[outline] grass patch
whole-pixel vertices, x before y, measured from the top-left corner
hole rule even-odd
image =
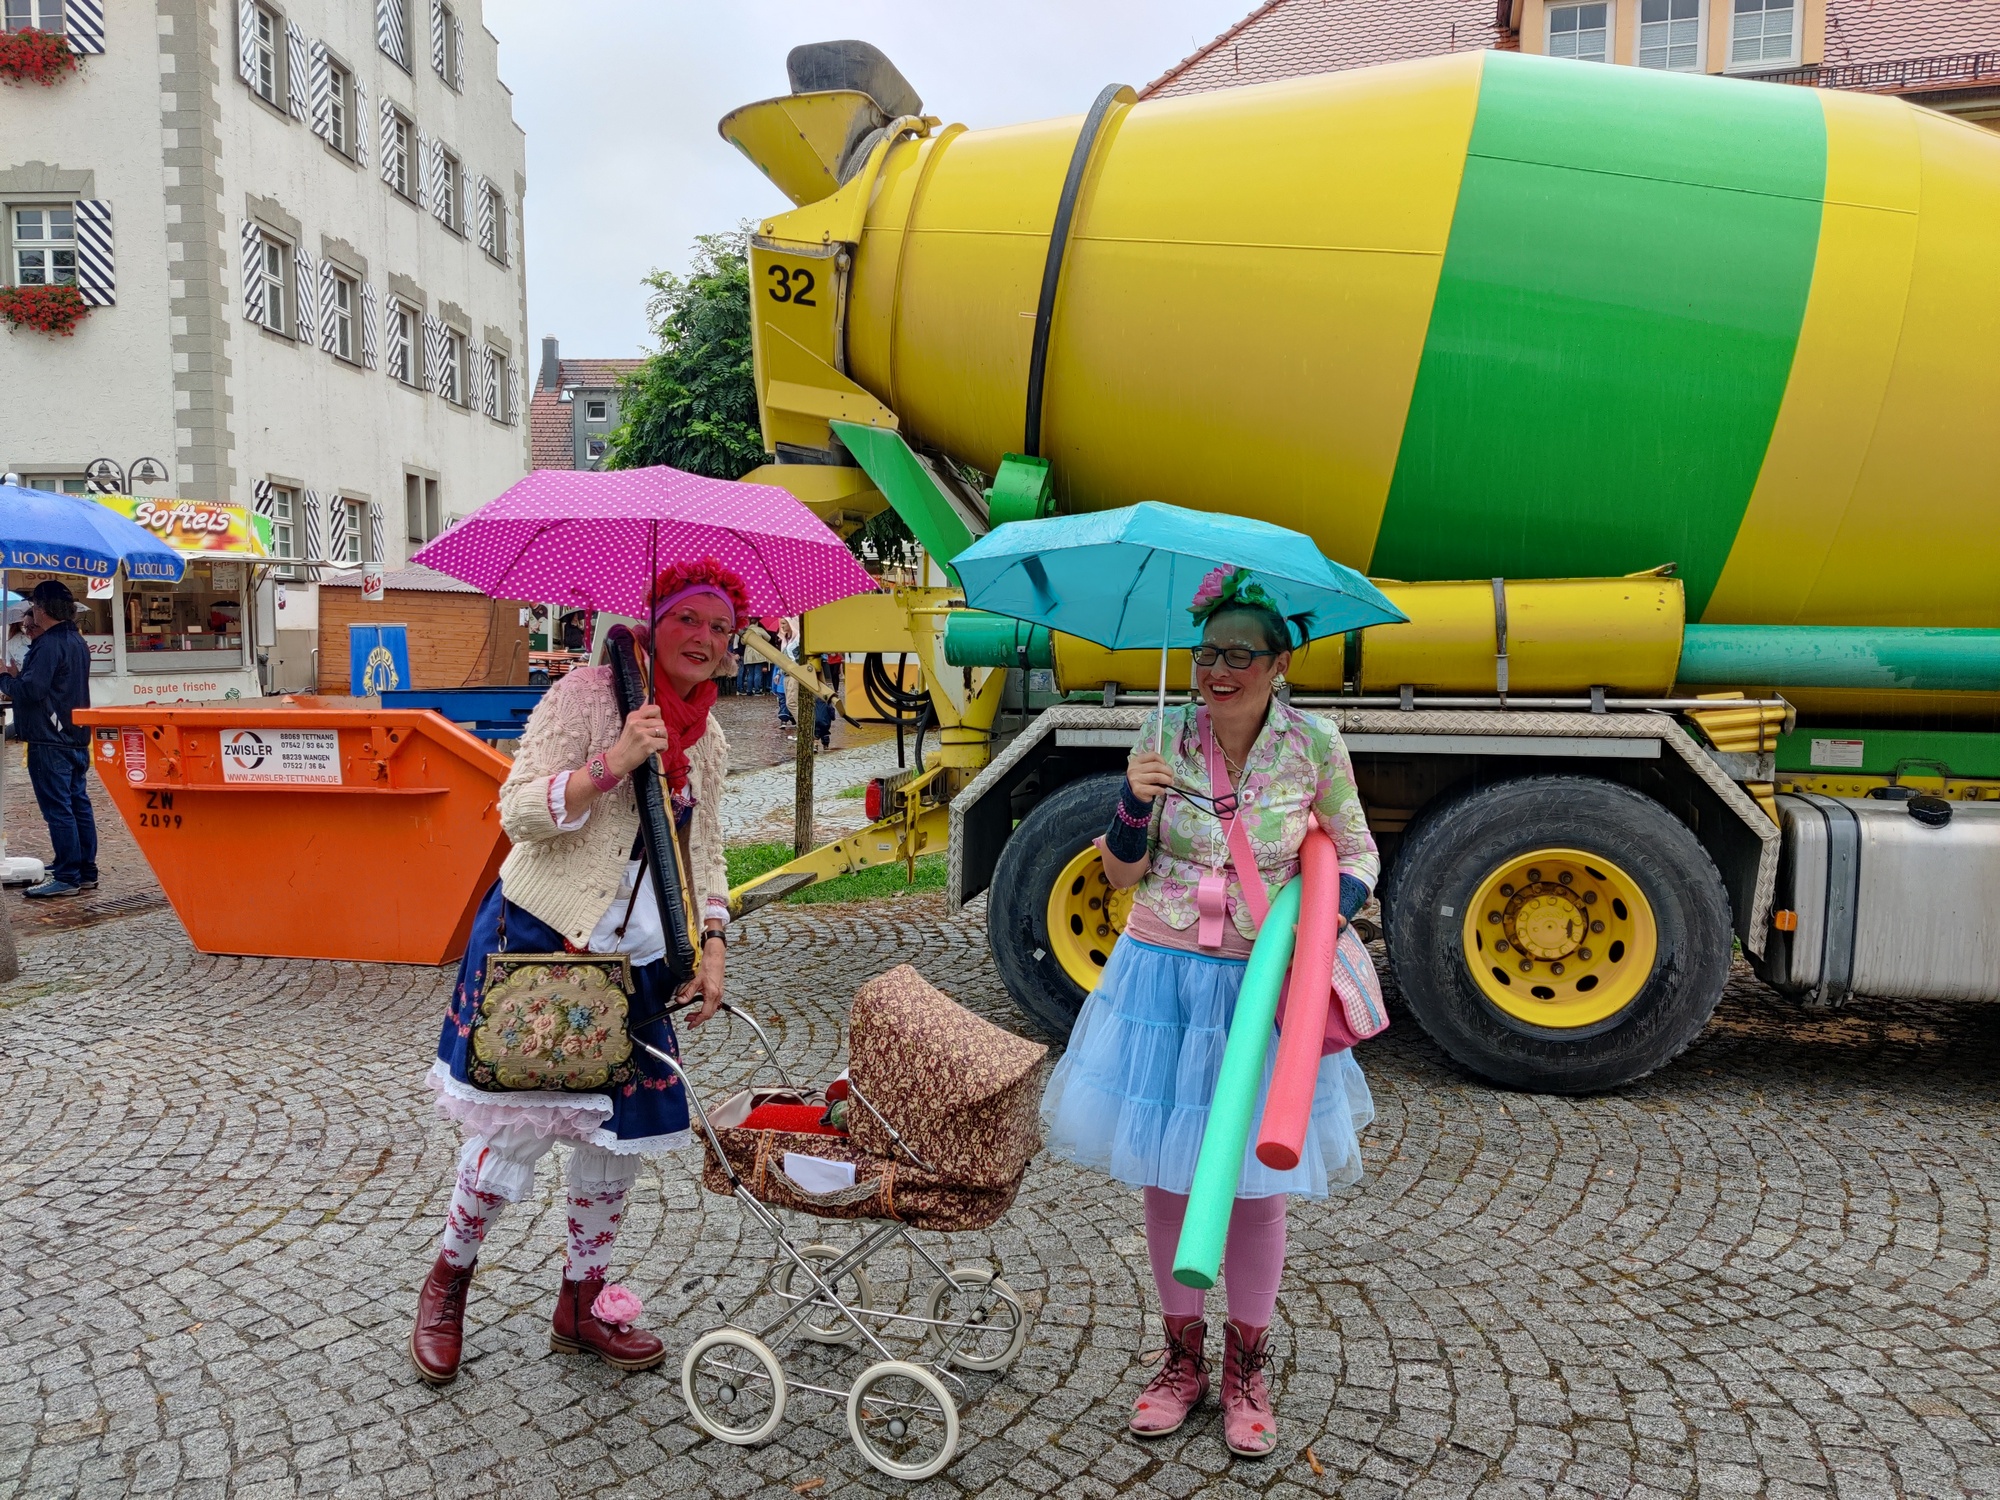
[[[919,856],[915,863],[915,882],[908,882],[905,866],[900,862],[876,867],[810,885],[784,899],[791,903],[849,902],[891,898],[911,893],[944,890],[947,877],[947,855],[941,852]],[[789,862],[793,857],[791,845],[780,841],[732,846],[726,849],[727,876],[732,889]]]
[[[864,782],[841,790],[835,794],[837,799],[848,800],[859,800],[864,799],[867,793],[868,783]]]

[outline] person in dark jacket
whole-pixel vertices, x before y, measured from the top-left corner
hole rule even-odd
[[[20,668],[0,662],[0,691],[13,703],[19,738],[27,743],[28,770],[38,805],[47,824],[55,856],[48,878],[25,892],[30,900],[69,896],[98,887],[97,838],[88,789],[90,770],[87,728],[73,724],[72,710],[89,706],[89,648],[77,628],[75,598],[63,583],[50,579],[39,584],[30,592],[31,616],[40,630]]]

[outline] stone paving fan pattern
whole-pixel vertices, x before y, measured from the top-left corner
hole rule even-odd
[[[1043,1160],[990,1243],[1038,1319],[1023,1360],[966,1411],[963,1456],[940,1478],[908,1490],[862,1466],[834,1409],[802,1397],[769,1447],[737,1450],[699,1438],[677,1396],[679,1355],[766,1252],[730,1203],[701,1195],[686,1161],[641,1176],[617,1264],[671,1344],[665,1373],[628,1376],[546,1352],[563,1233],[553,1166],[489,1241],[471,1303],[473,1360],[445,1393],[419,1385],[403,1351],[415,1288],[432,1254],[455,1146],[420,1085],[449,971],[201,957],[164,912],[26,942],[23,978],[1,990],[0,1495],[784,1495],[811,1477],[833,1495],[1156,1495],[1937,1497],[2000,1494],[2000,1335],[1993,1253],[2000,1194],[2000,1010],[1870,1003],[1825,1016],[1795,1011],[1740,974],[1707,1036],[1675,1067],[1618,1097],[1577,1101],[1495,1093],[1454,1076],[1406,1017],[1364,1055],[1380,1108],[1359,1190],[1298,1212],[1276,1333],[1284,1448],[1263,1465],[1227,1464],[1211,1411],[1162,1445],[1139,1447],[1121,1429],[1160,1329],[1150,1316],[1137,1196]],[[886,908],[773,907],[745,924],[730,952],[734,993],[775,1024],[786,1061],[820,1079],[835,1065],[846,998],[864,977],[907,959],[981,1012],[1016,1025],[991,969],[978,916],[915,897]],[[728,1081],[712,1033],[687,1049],[703,1080]],[[989,1241],[964,1235],[948,1253],[976,1259]]]

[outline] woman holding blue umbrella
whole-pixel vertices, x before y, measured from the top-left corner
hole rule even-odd
[[[1287,618],[1250,569],[1216,568],[1185,607],[1202,629],[1194,654],[1195,702],[1150,714],[1138,737],[1116,813],[1101,843],[1109,883],[1135,891],[1131,917],[1078,1021],[1042,1103],[1051,1152],[1143,1189],[1148,1247],[1168,1336],[1163,1366],[1135,1403],[1130,1430],[1147,1439],[1176,1432],[1209,1391],[1202,1292],[1176,1282],[1172,1274],[1187,1198],[1232,1015],[1256,928],[1230,848],[1227,819],[1240,820],[1260,879],[1273,892],[1295,876],[1310,814],[1340,852],[1342,917],[1351,918],[1367,899],[1381,867],[1339,732],[1279,700],[1274,691],[1309,623]],[[1222,1264],[1228,1311],[1221,1378],[1225,1442],[1233,1453],[1262,1458],[1275,1449],[1277,1431],[1264,1376],[1270,1323],[1284,1263],[1287,1197],[1319,1197],[1362,1174],[1357,1132],[1373,1118],[1372,1100],[1352,1054],[1340,1050],[1322,1060],[1305,1149],[1297,1168],[1279,1173],[1247,1157]]]

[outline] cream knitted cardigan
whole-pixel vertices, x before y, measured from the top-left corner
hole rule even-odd
[[[506,897],[555,929],[570,942],[582,947],[616,895],[640,824],[629,777],[594,802],[584,826],[568,833],[558,828],[549,810],[550,783],[562,771],[580,771],[590,755],[613,746],[621,730],[608,667],[575,668],[552,686],[529,719],[500,797],[500,823],[514,846],[500,869]],[[727,741],[714,717],[690,753],[690,789],[696,801],[689,837],[692,895],[698,920],[707,898],[726,901],[728,888],[720,814],[728,763]]]

